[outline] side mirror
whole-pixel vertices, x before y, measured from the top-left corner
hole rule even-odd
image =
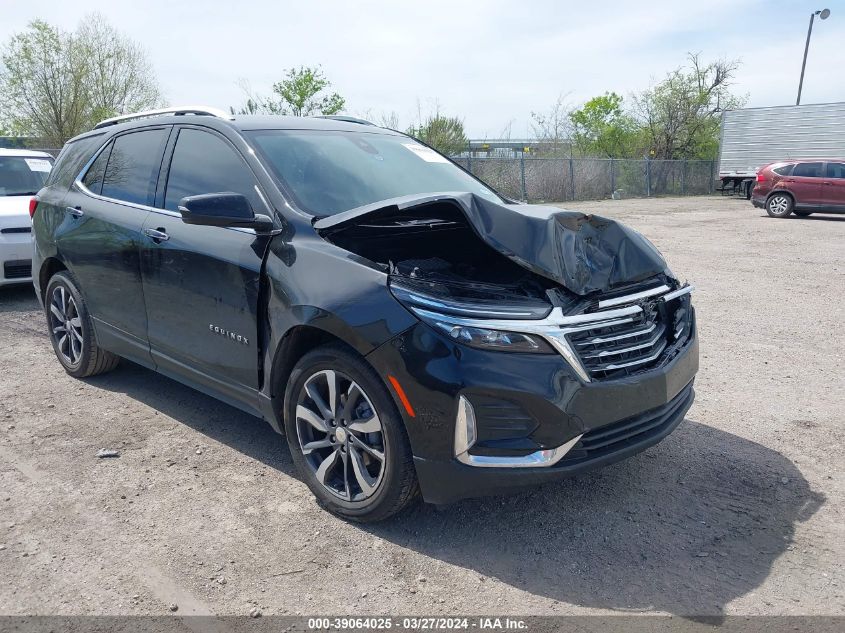
[[[258,232],[265,232],[273,229],[273,223],[270,217],[262,214],[255,214],[249,201],[244,195],[231,192],[223,192],[197,195],[183,198],[180,202],[178,207],[185,224],[225,227],[253,228]]]

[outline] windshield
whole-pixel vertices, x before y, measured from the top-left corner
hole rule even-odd
[[[407,137],[373,133],[312,130],[261,130],[248,133],[260,153],[303,210],[320,217],[336,214],[357,207],[391,198],[409,195],[442,192],[470,192],[497,202],[502,201],[493,191],[433,150]]]
[[[52,160],[41,157],[0,156],[0,196],[14,196],[35,195],[44,185],[46,179],[52,167]]]

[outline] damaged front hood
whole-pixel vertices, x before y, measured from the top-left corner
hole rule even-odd
[[[459,208],[478,237],[497,251],[528,270],[557,282],[575,294],[584,295],[642,281],[659,274],[669,274],[665,260],[647,239],[632,229],[611,219],[553,207],[496,203],[471,193],[441,193],[407,196],[382,201],[316,220],[314,227],[320,233],[351,225],[366,225],[400,213],[416,212],[423,213],[426,206],[450,202]]]

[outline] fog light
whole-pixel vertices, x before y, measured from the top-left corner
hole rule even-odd
[[[459,399],[456,419],[454,447],[456,457],[468,452],[469,448],[475,443],[477,437],[476,430],[476,422],[473,407],[467,398],[462,395]]]

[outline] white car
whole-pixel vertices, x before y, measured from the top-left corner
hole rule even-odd
[[[30,201],[43,186],[53,164],[52,156],[43,152],[19,149],[0,149],[0,286],[18,283],[31,282],[31,263],[32,255],[31,222],[29,210]]]

